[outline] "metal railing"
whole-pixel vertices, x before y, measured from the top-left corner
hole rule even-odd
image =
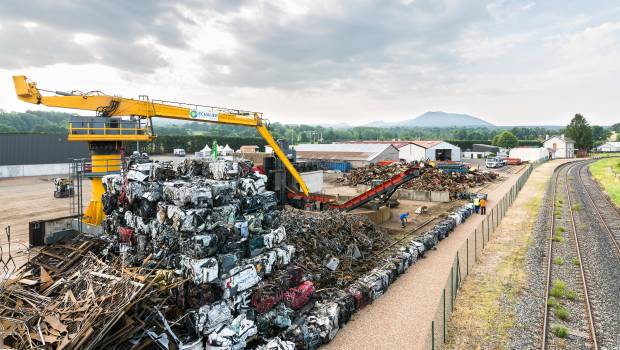
[[[68,121],[68,131],[69,137],[73,136],[96,135],[108,135],[131,136],[140,136],[138,135],[152,136],[153,134],[151,125],[148,123],[142,124],[138,122],[124,121],[120,122],[116,121],[96,122],[86,121]]]

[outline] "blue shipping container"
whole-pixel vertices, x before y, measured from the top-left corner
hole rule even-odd
[[[346,172],[350,171],[351,167],[351,164],[348,162],[330,162],[328,165],[328,169],[331,170],[335,170],[343,172]]]

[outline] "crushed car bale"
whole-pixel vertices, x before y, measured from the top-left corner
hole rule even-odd
[[[333,211],[318,213],[287,209],[283,211],[276,209],[274,194],[265,189],[265,178],[252,173],[249,162],[187,160],[175,170],[168,164],[147,161],[141,158],[123,176],[115,175],[103,178],[106,189],[103,199],[107,217],[103,225],[105,234],[98,238],[81,236],[73,245],[87,248],[66,266],[56,259],[48,262],[45,252],[58,252],[58,245],[47,247],[0,290],[0,315],[5,345],[14,348],[69,349],[109,348],[210,349],[315,349],[333,339],[354,313],[381,296],[395,280],[472,213],[471,203],[460,207],[417,238],[391,245],[382,231],[364,217]],[[85,247],[83,241],[97,242]],[[56,269],[48,274],[46,267]]]

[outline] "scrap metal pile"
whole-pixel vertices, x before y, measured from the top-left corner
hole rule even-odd
[[[372,185],[373,180],[378,180],[385,181],[415,165],[421,166],[421,175],[415,178],[402,186],[401,188],[420,191],[448,191],[453,195],[467,191],[467,188],[477,187],[494,180],[498,178],[498,173],[487,171],[471,170],[466,173],[446,173],[425,163],[394,163],[392,164],[383,166],[375,165],[354,169],[339,179],[345,186]]]
[[[277,210],[273,192],[265,191],[265,177],[251,173],[251,164],[245,162],[187,160],[175,170],[167,163],[137,163],[123,176],[112,175],[104,178],[106,191],[102,199],[107,217],[103,224],[105,234],[99,238],[83,238],[66,246],[64,253],[56,246],[47,247],[0,290],[0,328],[3,348],[80,349],[104,348],[117,349],[291,349],[315,349],[331,340],[355,312],[382,295],[393,281],[472,213],[470,203],[446,217],[424,234],[407,242],[392,244],[378,228],[364,217],[333,211],[317,213],[293,209]]]

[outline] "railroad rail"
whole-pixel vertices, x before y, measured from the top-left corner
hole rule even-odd
[[[577,166],[584,162],[573,162],[560,165],[556,170],[553,181],[552,211],[552,215],[549,238],[548,253],[545,288],[544,307],[542,326],[542,336],[541,349],[548,349],[548,339],[547,334],[549,331],[548,322],[549,324],[549,305],[548,305],[551,282],[553,251],[553,238],[556,228],[556,220],[555,216],[556,206],[556,199],[558,188],[558,181],[562,171],[566,169],[565,175],[564,188],[566,195],[573,235],[575,242],[575,248],[579,265],[579,273],[583,290],[583,299],[585,308],[586,320],[592,345],[592,349],[596,350],[599,348],[592,313],[591,301],[588,292],[588,287],[582,258],[573,209],[573,202],[570,191],[568,187],[569,173]]]
[[[593,210],[610,238],[610,240],[616,251],[616,256],[620,258],[620,230],[614,233],[607,221],[611,221],[614,220],[620,226],[620,213],[616,210],[614,205],[595,181],[596,180],[590,178],[589,181],[584,181],[583,172],[585,168],[587,172],[588,166],[591,162],[584,162],[578,170],[579,178],[585,190],[585,192],[592,206]],[[597,205],[592,195],[593,193],[602,201],[608,205],[609,210],[603,214],[600,205]],[[595,187],[594,191],[590,189]],[[595,183],[587,183],[591,181]]]

